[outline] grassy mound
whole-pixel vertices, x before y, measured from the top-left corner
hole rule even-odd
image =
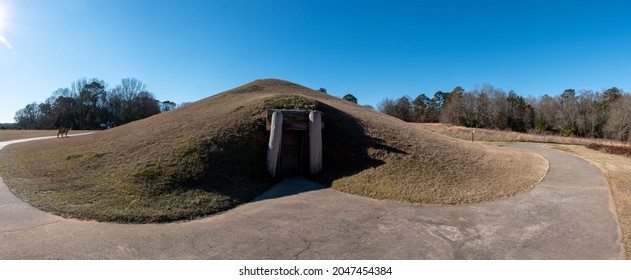
[[[88,136],[24,143],[7,147],[0,154],[0,172],[14,192],[24,200],[44,210],[70,217],[120,222],[161,222],[201,217],[222,211],[251,200],[272,186],[274,182],[266,172],[265,157],[268,138],[264,122],[266,108],[289,108],[316,109],[324,112],[323,151],[324,170],[312,179],[342,191],[375,198],[428,203],[456,203],[485,201],[508,196],[529,189],[545,174],[546,161],[535,155],[452,139],[360,106],[290,82],[278,80],[259,80],[210,97],[169,112]]]

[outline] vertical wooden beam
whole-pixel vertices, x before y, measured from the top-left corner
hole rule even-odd
[[[309,147],[310,151],[309,155],[310,167],[310,173],[313,174],[320,172],[322,168],[322,128],[321,113],[316,111],[311,111],[309,114]]]
[[[270,138],[268,143],[267,160],[267,164],[268,170],[273,177],[275,177],[277,172],[278,160],[280,156],[281,145],[282,143],[283,121],[283,113],[279,111],[275,111],[272,115],[271,120],[271,127]]]

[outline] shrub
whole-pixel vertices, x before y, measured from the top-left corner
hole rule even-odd
[[[535,124],[535,131],[538,133],[545,133],[548,129],[548,124],[544,121],[537,121]]]
[[[574,135],[575,131],[569,124],[564,124],[560,127],[559,131],[561,135],[565,137],[569,137]]]
[[[631,157],[631,147],[619,146],[601,144],[593,143],[586,146],[590,149],[591,149],[608,153],[612,154],[625,156],[630,157]]]

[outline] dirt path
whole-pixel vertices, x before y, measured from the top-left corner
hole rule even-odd
[[[535,144],[519,144],[510,146],[541,154],[550,162],[550,170],[545,179],[531,191],[503,200],[481,204],[450,206],[432,206],[373,200],[324,188],[299,178],[285,180],[257,200],[222,214],[195,221],[169,224],[128,225],[68,220],[37,210],[15,197],[0,179],[0,259],[621,259],[624,251],[619,241],[619,225],[610,207],[612,201],[608,184],[598,168],[576,157]]]

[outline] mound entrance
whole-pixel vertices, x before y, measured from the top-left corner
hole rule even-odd
[[[267,168],[272,177],[312,175],[321,171],[322,167],[322,130],[323,126],[322,117],[322,112],[311,110],[294,110],[268,109],[266,117],[266,130],[270,132],[267,153]]]

